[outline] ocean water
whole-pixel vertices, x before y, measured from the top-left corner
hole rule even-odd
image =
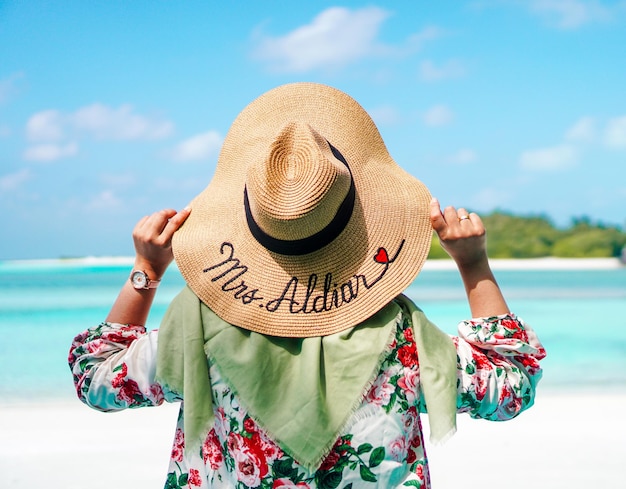
[[[69,262],[0,262],[0,402],[25,401],[39,401],[74,398],[72,379],[67,363],[67,354],[73,337],[88,327],[97,324],[104,319],[121,286],[128,277],[131,264],[123,262],[114,264]],[[600,270],[497,270],[496,275],[512,311],[522,317],[535,329],[548,352],[548,357],[543,361],[544,377],[540,389],[626,390],[626,267]],[[406,292],[424,310],[428,317],[445,331],[454,335],[457,322],[468,317],[469,311],[460,279],[456,271],[425,269]],[[176,267],[170,267],[160,288],[148,322],[148,328],[156,328],[169,302],[185,284]]]

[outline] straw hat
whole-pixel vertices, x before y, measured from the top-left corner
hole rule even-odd
[[[192,213],[173,238],[173,251],[178,266],[188,285],[203,302],[228,323],[263,334],[286,337],[307,337],[328,335],[353,327],[375,313],[406,288],[417,276],[428,254],[432,233],[429,217],[430,194],[425,186],[398,166],[390,156],[374,123],[364,109],[353,99],[337,89],[313,83],[296,83],[278,87],[257,98],[239,114],[226,136],[212,181],[191,203]]]

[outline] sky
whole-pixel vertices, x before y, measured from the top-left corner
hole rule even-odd
[[[498,210],[524,215],[543,215],[562,228],[583,215],[595,222],[624,228],[626,217],[626,0],[445,0],[306,2],[262,1],[80,1],[0,0],[0,210],[4,218],[0,233],[0,260],[133,255],[132,228],[141,217],[163,208],[181,209],[211,181],[222,141],[237,113],[262,93],[286,82],[309,81],[331,85],[354,97],[372,115],[394,160],[427,185],[443,205],[462,206],[483,214]]]

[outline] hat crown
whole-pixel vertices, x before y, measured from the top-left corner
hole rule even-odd
[[[266,156],[250,166],[246,176],[246,187],[252,216],[260,228],[268,235],[276,239],[292,241],[307,238],[323,230],[333,219],[349,191],[351,183],[351,174],[346,164],[335,157],[327,140],[308,124],[301,122],[293,121],[285,124],[273,141]]]
[[[282,85],[256,98],[237,116],[225,138],[212,181],[191,203],[193,211],[172,239],[172,247],[179,270],[194,293],[224,321],[257,333],[286,337],[325,336],[343,331],[374,315],[413,281],[426,259],[433,234],[428,211],[431,198],[427,188],[395,163],[369,114],[351,96],[326,85],[305,82]]]

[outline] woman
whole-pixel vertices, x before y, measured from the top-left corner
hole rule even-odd
[[[298,487],[302,488],[431,487],[419,414],[427,411],[432,441],[439,442],[454,434],[456,411],[491,420],[508,420],[532,405],[545,351],[529,326],[511,313],[490,269],[485,249],[485,229],[478,215],[448,206],[443,212],[422,183],[402,170],[390,157],[375,126],[363,108],[343,92],[322,85],[301,83],[278,87],[255,100],[238,116],[226,137],[211,184],[184,211],[163,210],[141,220],[134,229],[135,267],[104,323],[75,337],[69,357],[79,399],[97,409],[108,411],[182,401],[165,487]],[[458,268],[464,283],[473,319],[460,322],[457,337],[449,337],[436,328],[402,291],[416,278],[427,256],[433,228]],[[146,332],[144,325],[160,279],[174,258],[188,286],[171,303],[158,331]]]

